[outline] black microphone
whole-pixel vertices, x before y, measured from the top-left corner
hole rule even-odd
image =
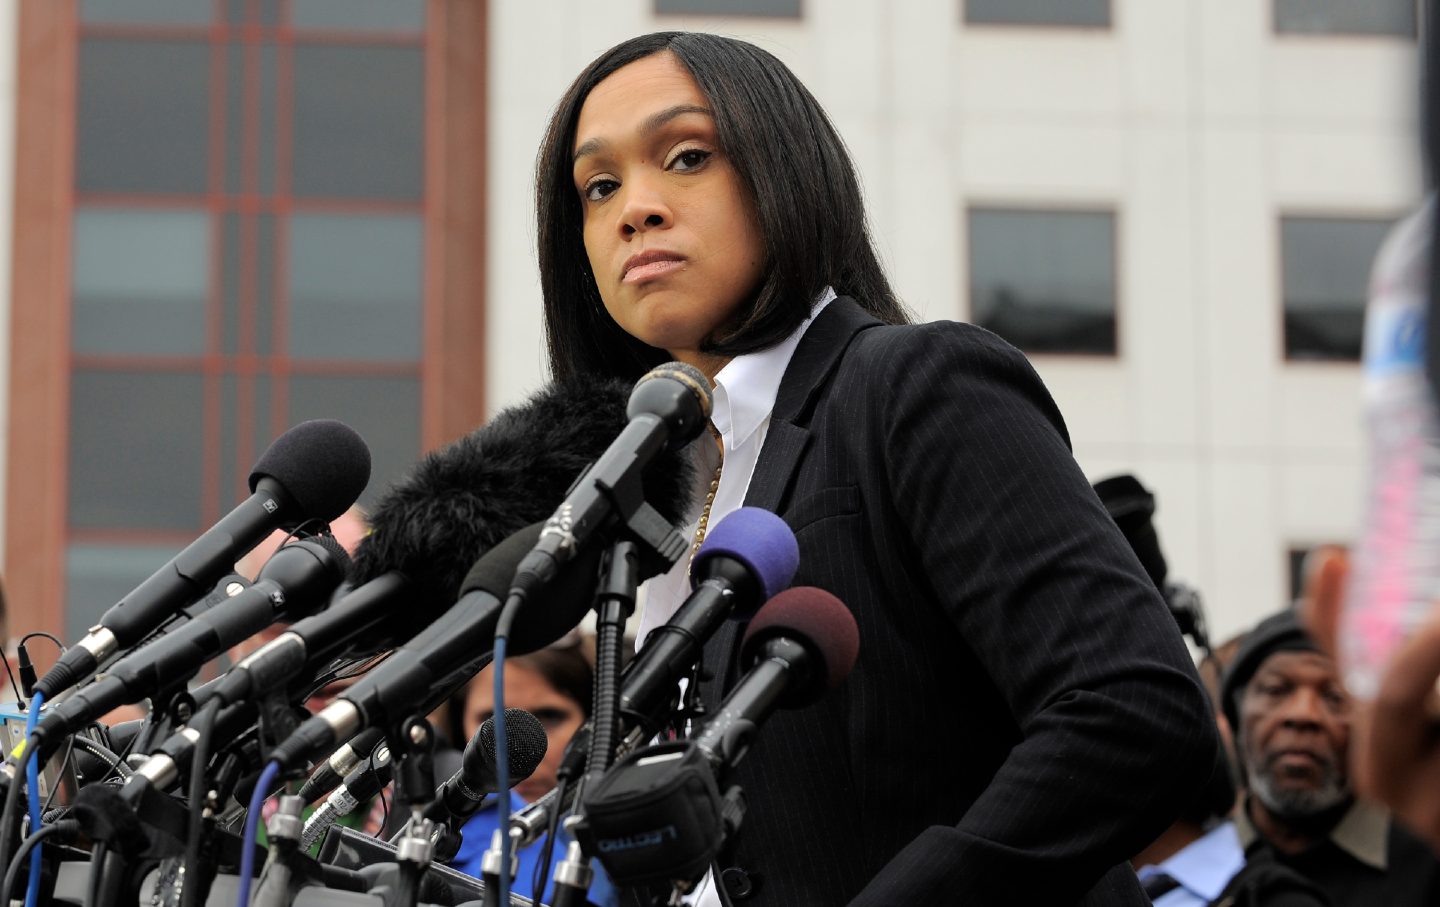
[[[348,426],[333,420],[313,420],[295,426],[275,440],[257,461],[248,481],[253,494],[102,615],[97,624],[75,645],[69,648],[35,687],[49,703],[60,693],[92,675],[121,649],[133,647],[183,607],[204,596],[233,566],[236,560],[277,528],[291,528],[310,520],[328,522],[340,516],[353,504],[369,481],[371,456],[363,440]]]
[[[738,763],[748,750],[760,725],[777,707],[802,708],[817,701],[847,677],[858,655],[858,627],[849,609],[832,594],[816,587],[794,587],[777,595],[759,610],[748,626],[741,647],[741,664],[749,667],[693,741],[720,773]]]
[[[122,793],[129,798],[138,798],[146,784],[158,790],[168,790],[184,782],[189,776],[199,732],[188,726],[178,729],[148,756],[145,762],[141,763],[122,788]],[[254,728],[258,713],[257,702],[250,700],[221,708],[214,718],[209,733],[212,740],[225,741],[228,746]],[[133,803],[139,799],[129,799]]]
[[[284,545],[270,558],[253,585],[113,664],[103,677],[48,710],[37,728],[42,756],[47,755],[65,736],[120,705],[134,702],[188,679],[206,662],[278,620],[291,618],[327,604],[329,595],[342,580],[348,565],[348,555],[333,537],[326,535]]]
[[[385,738],[385,728],[374,727],[364,729],[339,748],[315,770],[302,786],[297,794],[307,803],[311,803],[341,783],[343,779],[368,759]]]
[[[538,523],[512,535],[479,560],[462,586],[462,595],[452,608],[300,727],[271,753],[284,771],[356,734],[362,728],[391,724],[406,715],[428,713],[488,663],[495,630],[516,565],[533,548],[542,526]],[[530,607],[521,612],[511,634],[514,650],[519,653],[540,649],[560,638],[582,619],[592,603],[600,553],[594,550],[566,568],[548,595],[546,607]]]
[[[438,788],[435,800],[425,811],[425,817],[437,821],[447,821],[456,828],[474,814],[486,797],[498,792],[494,717],[486,719],[465,747],[460,768]],[[539,720],[530,712],[517,708],[507,708],[503,714],[506,724],[508,781],[512,788],[533,774],[545,757],[548,747],[548,738]]]
[[[522,600],[551,581],[561,567],[618,520],[627,520],[644,511],[645,502],[640,480],[644,468],[664,449],[677,450],[701,434],[710,416],[713,400],[710,382],[698,369],[678,361],[654,367],[637,382],[627,404],[628,424],[578,482],[548,520],[535,549],[519,564],[510,596]],[[657,537],[670,526],[655,526]]]
[[[482,555],[519,530],[549,517],[581,475],[603,453],[625,426],[629,384],[616,381],[551,382],[519,405],[503,410],[480,429],[425,457],[377,503],[369,518],[371,532],[356,548],[352,581],[358,586],[391,572],[402,574],[412,585],[390,619],[350,640],[357,652],[368,653],[391,647],[413,636],[457,600],[464,576]],[[661,456],[644,474],[644,497],[667,521],[679,523],[690,507],[694,482],[690,457],[678,451]]]

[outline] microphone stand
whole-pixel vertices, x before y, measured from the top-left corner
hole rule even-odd
[[[390,740],[389,749],[396,760],[394,772],[396,808],[410,808],[411,815],[397,844],[397,865],[395,883],[384,895],[384,907],[416,907],[421,881],[433,858],[434,848],[432,841],[434,823],[424,817],[424,810],[434,798],[436,787],[433,759],[434,731],[423,717],[411,717],[401,725],[398,735]]]
[[[624,625],[634,610],[637,590],[641,580],[641,554],[638,544],[622,537],[612,544],[602,565],[596,604],[597,657],[594,718],[585,782],[597,781],[610,768],[620,743],[618,735],[620,679]],[[582,907],[587,903],[589,886],[593,878],[591,856],[578,841],[572,840],[567,846],[565,859],[556,867],[554,896],[550,907]],[[542,873],[547,869],[552,841],[547,842]],[[567,830],[580,819],[573,815],[566,823]],[[537,899],[543,898],[544,890],[533,893]]]

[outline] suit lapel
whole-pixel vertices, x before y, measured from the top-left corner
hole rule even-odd
[[[779,513],[785,504],[802,457],[810,443],[809,419],[814,406],[852,338],[861,330],[881,323],[846,296],[833,300],[810,325],[784,371],[769,427],[743,504]],[[738,650],[743,624],[731,619],[718,631],[706,648],[707,665],[713,674],[713,681],[704,688],[706,704],[717,705],[722,695],[738,678]]]

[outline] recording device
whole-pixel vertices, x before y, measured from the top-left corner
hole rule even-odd
[[[759,605],[787,587],[798,567],[799,553],[794,534],[781,518],[764,509],[743,507],[726,516],[710,530],[691,564],[693,592],[667,622],[653,630],[623,673],[618,697],[624,748],[631,748],[655,736],[671,713],[680,681],[690,675],[706,643],[728,618],[748,619]],[[519,830],[524,844],[536,839],[547,829],[553,810],[569,808],[557,788],[512,816],[511,827]],[[579,776],[587,765],[591,726],[588,721],[569,742],[558,775],[563,778]]]
[[[497,792],[498,781],[496,767],[495,723],[492,716],[483,723],[465,747],[460,768],[438,788],[434,802],[425,812],[425,818],[446,822],[456,829],[473,815],[485,798]],[[530,712],[517,708],[506,708],[504,714],[507,738],[507,776],[512,788],[532,775],[543,760],[548,748],[548,738],[539,720]]]
[[[391,657],[307,721],[273,751],[272,758],[286,770],[356,734],[361,728],[387,725],[407,715],[426,713],[488,663],[493,635],[516,564],[533,547],[542,526],[536,524],[512,535],[480,559],[464,582],[459,601],[440,618],[393,653]],[[590,606],[599,559],[596,551],[567,568],[545,602],[536,602],[522,613],[511,636],[518,651],[533,651],[560,638],[580,621]]]
[[[58,747],[63,736],[74,732],[119,705],[135,702],[186,680],[208,661],[278,620],[291,618],[327,605],[329,595],[343,579],[350,559],[342,547],[332,536],[325,535],[283,545],[264,566],[255,584],[116,662],[103,677],[47,711],[36,730],[42,755]]]
[[[110,609],[78,643],[70,648],[35,686],[47,701],[87,678],[123,649],[132,647],[191,602],[204,597],[237,560],[277,528],[291,529],[309,520],[329,522],[347,511],[369,482],[371,459],[367,446],[353,430],[336,420],[317,420],[300,423],[276,439],[258,459],[248,481],[253,494]]]
[[[777,707],[802,708],[815,702],[846,679],[858,654],[858,627],[848,609],[830,593],[813,587],[795,587],[779,594],[760,609],[747,630],[741,646],[741,663],[749,669],[715,711],[711,721],[691,740],[648,747],[634,752],[617,764],[583,798],[583,818],[574,828],[577,839],[601,861],[612,880],[621,885],[697,881],[743,818],[744,804],[737,790],[720,791],[729,773],[747,753],[761,725]]]
[[[650,576],[669,568],[684,550],[684,542],[671,528],[670,521],[647,505],[640,479],[646,466],[664,450],[677,451],[702,433],[711,413],[713,398],[709,380],[698,369],[678,361],[651,368],[636,384],[627,404],[628,423],[591,468],[581,477],[549,519],[534,548],[519,565],[510,595],[521,600],[550,583],[563,565],[590,547],[591,540],[602,536],[614,523],[623,522],[647,545],[641,551],[643,575]]]
[[[457,600],[466,574],[482,555],[522,528],[547,519],[585,470],[603,454],[627,424],[626,408],[630,385],[618,381],[556,382],[546,386],[523,403],[499,413],[483,427],[426,457],[378,502],[370,518],[371,533],[356,547],[353,581],[358,587],[390,572],[402,574],[411,584],[402,604],[375,633],[362,633],[350,642],[359,651],[378,651],[410,638]],[[644,498],[669,522],[679,522],[690,506],[694,473],[688,456],[671,450],[660,457],[644,475]]]

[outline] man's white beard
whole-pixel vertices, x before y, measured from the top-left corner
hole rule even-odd
[[[1270,813],[1281,819],[1304,819],[1314,817],[1340,805],[1350,798],[1351,793],[1341,775],[1332,769],[1327,769],[1322,785],[1315,788],[1281,787],[1275,783],[1272,773],[1262,770],[1249,772],[1249,784],[1251,791],[1267,809]]]

